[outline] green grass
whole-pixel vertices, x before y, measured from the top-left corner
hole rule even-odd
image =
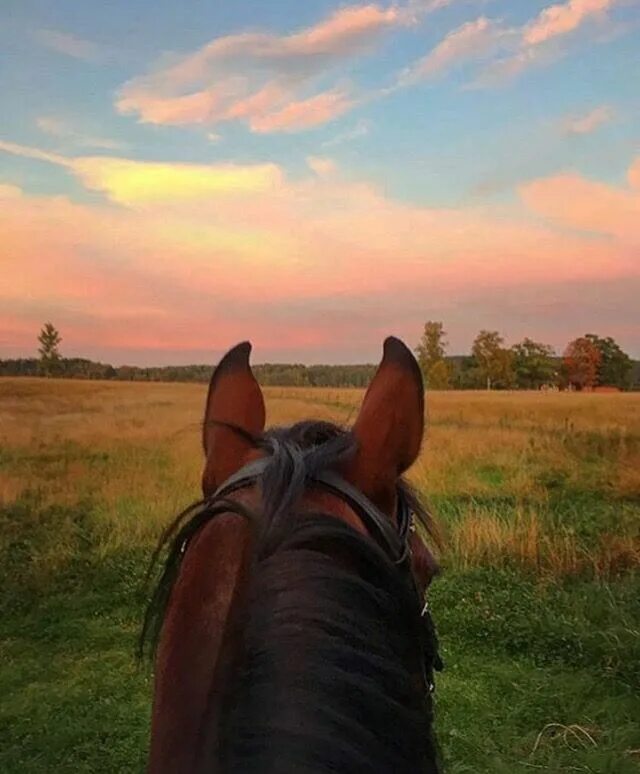
[[[447,571],[434,586],[431,605],[438,624],[446,668],[437,681],[438,735],[451,772],[522,772],[541,767],[544,771],[631,772],[639,770],[632,751],[639,749],[640,686],[640,579],[630,574],[612,583],[577,580],[563,584],[542,583],[517,571],[480,568],[469,571]],[[0,629],[3,656],[0,665],[0,770],[8,774],[27,772],[141,772],[146,748],[151,683],[148,666],[137,664],[134,657],[143,599],[141,592],[148,553],[144,549],[118,550],[103,556],[92,545],[85,508],[65,514],[77,526],[75,552],[47,579],[23,566],[24,553],[11,561],[11,578],[4,577]],[[40,523],[45,534],[64,514],[51,506],[40,511]],[[3,511],[3,519],[24,519],[24,509],[38,510],[32,499]]]
[[[624,774],[640,771],[640,577],[636,552],[640,527],[639,404],[613,396],[567,396],[567,402],[537,403],[537,396],[470,396],[434,396],[431,407],[433,433],[413,478],[426,493],[450,540],[431,597],[446,666],[437,683],[437,729],[448,772],[582,772]],[[76,390],[56,382],[0,382],[9,409],[0,409],[0,770],[3,774],[65,772],[142,772],[148,740],[152,680],[149,666],[136,663],[135,652],[144,601],[143,577],[156,534],[169,517],[196,496],[199,471],[197,420],[203,396],[200,387],[176,385],[80,385]],[[356,391],[321,393],[280,389],[268,395],[272,422],[307,416],[347,417],[359,398]],[[570,561],[556,553],[570,547]],[[605,542],[610,560],[601,560]],[[536,401],[537,417],[526,401]]]
[[[36,585],[19,593],[15,587],[9,587],[4,595],[0,633],[2,644],[0,683],[3,688],[0,703],[0,770],[6,774],[22,772],[142,772],[147,741],[151,684],[149,670],[138,665],[134,657],[134,647],[139,626],[141,606],[141,570],[146,560],[146,551],[128,552],[121,551],[106,559],[71,559],[44,588]]]

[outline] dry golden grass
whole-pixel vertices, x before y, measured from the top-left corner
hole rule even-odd
[[[640,495],[640,394],[593,395],[524,393],[436,392],[427,397],[428,433],[423,451],[409,477],[432,502],[448,529],[448,549],[443,559],[463,566],[515,562],[541,573],[564,575],[587,571],[604,576],[639,562],[638,532]],[[28,492],[38,491],[42,506],[86,504],[101,550],[151,540],[170,517],[197,497],[201,464],[199,427],[206,391],[205,385],[130,383],[0,378],[0,506],[14,503]],[[321,418],[347,424],[353,420],[362,396],[361,390],[266,388],[268,424],[284,424],[305,418]],[[581,509],[605,514],[597,529],[581,530]],[[572,510],[572,497],[583,504]],[[570,524],[562,522],[565,507]]]
[[[640,542],[637,535],[600,535],[596,545],[588,549],[582,545],[573,532],[550,532],[544,528],[535,512],[525,512],[517,510],[515,516],[509,519],[470,512],[466,518],[452,527],[449,544],[460,565],[465,568],[479,565],[502,566],[508,561],[534,571],[540,576],[549,575],[562,577],[587,573],[596,577],[611,577],[631,568],[640,566]]]

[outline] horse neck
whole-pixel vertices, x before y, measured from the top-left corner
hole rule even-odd
[[[231,668],[237,629],[236,611],[241,610],[251,561],[253,540],[250,526],[240,517],[230,514],[220,516],[205,525],[193,539],[182,562],[165,615],[155,663],[155,684],[148,774],[178,774],[205,771],[209,774],[217,773],[218,719],[223,689],[232,672]]]
[[[258,568],[250,584],[243,637],[243,656],[237,664],[219,719],[225,741],[221,771],[253,772],[283,771],[316,772],[331,770],[367,772],[434,772],[429,763],[430,732],[423,711],[423,697],[407,663],[407,629],[401,615],[395,616],[399,602],[362,578],[340,559],[315,551],[298,549],[275,556]]]

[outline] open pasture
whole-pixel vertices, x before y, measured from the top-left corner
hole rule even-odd
[[[432,606],[447,668],[437,683],[437,726],[448,772],[635,772],[640,758],[640,395],[444,392],[428,395],[428,432],[422,455],[409,476],[429,503],[442,530],[441,572],[432,589]],[[144,601],[143,577],[155,539],[169,519],[198,496],[201,461],[199,424],[205,396],[205,385],[6,379],[0,381],[0,770],[4,772],[141,772],[147,741],[151,681],[148,667],[136,665],[134,651]],[[363,394],[357,390],[266,388],[268,424],[282,424],[313,416],[349,424]]]

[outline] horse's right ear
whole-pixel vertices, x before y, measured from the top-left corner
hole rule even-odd
[[[413,355],[403,342],[394,337],[388,337],[384,343],[383,358],[367,390],[358,416],[352,429],[358,445],[357,453],[346,466],[344,473],[347,480],[358,488],[382,510],[391,513],[394,507],[397,480],[416,459],[419,453],[424,431],[424,386],[419,366]]]
[[[206,459],[202,480],[203,495],[207,497],[230,476],[248,462],[254,446],[251,440],[263,433],[265,422],[265,405],[261,389],[252,372],[249,362],[251,347],[250,342],[243,342],[227,352],[214,371],[209,387],[205,410],[202,439]]]

